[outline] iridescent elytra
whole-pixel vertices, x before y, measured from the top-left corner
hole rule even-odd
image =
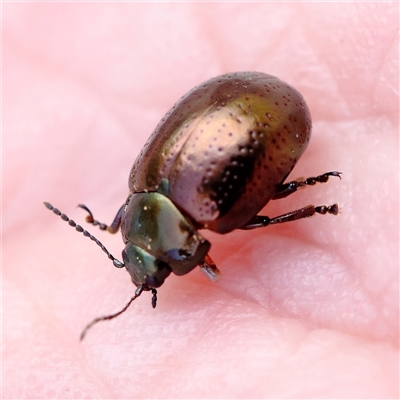
[[[197,266],[213,281],[219,280],[220,272],[208,254],[211,245],[199,232],[205,228],[223,235],[236,229],[253,229],[309,217],[316,213],[338,215],[338,205],[309,206],[272,218],[257,214],[269,201],[286,197],[304,186],[327,182],[330,176],[340,177],[340,172],[332,171],[306,179],[284,182],[307,147],[311,134],[311,116],[303,97],[297,90],[276,77],[260,72],[237,72],[218,76],[195,87],[180,99],[164,116],[137,157],[129,174],[129,193],[111,225],[98,222],[86,206],[78,205],[89,213],[86,221],[112,233],[121,229],[125,247],[122,253],[123,262],[116,260],[96,238],[50,204],[44,203],[47,207],[97,243],[118,268],[126,267],[136,288],[135,294],[123,310],[111,315],[95,319],[83,331],[81,339],[90,327],[98,321],[114,318],[122,312],[144,291],[152,291],[152,306],[156,306],[157,290],[171,273],[185,275]]]

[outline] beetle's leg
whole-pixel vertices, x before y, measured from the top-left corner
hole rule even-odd
[[[318,206],[314,206],[310,205],[300,209],[272,218],[265,216],[258,215],[254,217],[245,225],[238,229],[248,230],[267,226],[269,225],[283,223],[300,219],[307,218],[312,216],[316,213],[321,214],[327,214],[337,215],[339,211],[338,204],[334,204],[329,206],[324,205]]]
[[[199,264],[200,270],[213,282],[217,282],[219,281],[221,277],[221,273],[209,255],[207,254],[204,259],[202,264]]]
[[[116,233],[118,230],[121,224],[121,222],[123,210],[124,205],[120,208],[115,217],[113,221],[109,226],[94,219],[93,215],[89,208],[82,204],[77,205],[89,213],[89,215],[85,218],[86,222],[91,224],[95,226],[99,226],[100,230],[106,230],[110,233]]]
[[[305,186],[311,185],[315,185],[317,183],[323,183],[327,182],[330,176],[339,177],[341,180],[341,172],[334,171],[328,172],[323,174],[316,177],[312,177],[305,179],[292,181],[288,183],[279,185],[277,188],[275,193],[272,199],[275,200],[284,198],[295,192],[299,189]]]

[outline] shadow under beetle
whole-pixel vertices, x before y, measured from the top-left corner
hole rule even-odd
[[[253,229],[309,217],[316,213],[338,215],[338,205],[308,206],[271,219],[257,214],[269,201],[286,197],[304,186],[327,182],[330,176],[340,177],[340,172],[333,171],[311,178],[283,183],[307,147],[311,133],[311,117],[305,101],[299,92],[278,78],[259,72],[237,72],[216,77],[197,86],[180,99],[161,120],[134,163],[129,176],[129,195],[110,226],[98,222],[86,206],[78,205],[89,213],[85,221],[114,234],[121,228],[125,248],[122,252],[123,263],[114,258],[100,241],[50,204],[45,202],[46,207],[99,245],[117,268],[126,267],[137,290],[123,311],[93,320],[81,334],[82,340],[90,327],[100,321],[114,318],[122,313],[144,291],[152,291],[152,307],[156,306],[157,290],[171,273],[185,275],[197,266],[213,281],[219,280],[219,271],[209,255],[210,243],[198,232],[203,228],[222,234],[238,229]]]

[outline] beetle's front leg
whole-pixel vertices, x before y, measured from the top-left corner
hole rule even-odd
[[[280,199],[284,198],[295,192],[299,189],[305,186],[311,185],[315,185],[317,183],[323,183],[327,182],[330,176],[339,177],[341,180],[341,172],[334,171],[328,172],[323,174],[316,177],[312,177],[305,179],[292,181],[288,183],[279,185],[276,190],[275,194],[272,198],[273,200]]]
[[[89,215],[85,218],[86,222],[91,224],[95,226],[99,226],[100,231],[101,230],[106,230],[110,233],[116,233],[118,230],[121,224],[123,209],[124,205],[120,208],[115,217],[113,221],[109,226],[94,219],[93,215],[89,208],[82,204],[77,205],[89,213]]]
[[[211,258],[208,254],[207,254],[204,259],[202,264],[199,264],[199,267],[202,272],[213,282],[217,282],[219,281],[221,277],[221,273],[220,271]]]
[[[310,217],[317,213],[322,215],[327,214],[337,215],[339,211],[338,204],[334,204],[329,206],[324,205],[318,206],[313,206],[311,205],[276,217],[272,218],[265,216],[258,215],[254,217],[245,225],[238,229],[247,230],[254,229],[264,227],[270,225],[288,222]]]

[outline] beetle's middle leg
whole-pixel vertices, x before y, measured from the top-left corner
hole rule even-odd
[[[92,213],[88,207],[82,204],[79,204],[78,207],[83,209],[89,213],[89,215],[85,218],[86,222],[91,224],[95,226],[99,226],[100,231],[101,230],[107,230],[107,232],[112,233],[116,233],[118,230],[121,224],[123,209],[124,205],[119,209],[111,225],[107,225],[96,220],[94,218]]]
[[[257,215],[251,219],[248,223],[238,229],[247,230],[263,227],[270,225],[288,222],[310,217],[316,213],[321,214],[328,214],[337,215],[339,211],[338,204],[334,204],[329,206],[324,205],[318,206],[312,206],[312,205],[272,218],[265,216]]]
[[[327,182],[330,176],[339,177],[341,180],[341,172],[334,171],[328,172],[318,176],[300,180],[295,180],[285,184],[282,184],[278,186],[274,195],[272,198],[273,200],[280,199],[284,198],[295,192],[299,189],[305,186],[314,185],[317,183],[323,183]]]

